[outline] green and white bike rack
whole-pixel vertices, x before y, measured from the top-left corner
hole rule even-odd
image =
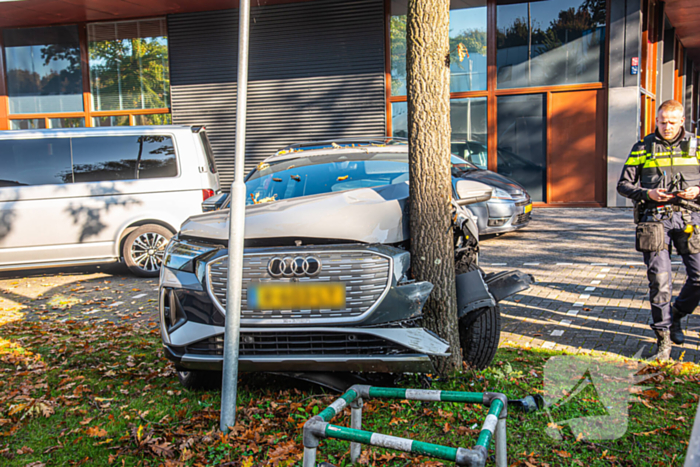
[[[354,385],[328,407],[305,423],[303,433],[304,452],[303,467],[316,467],[316,455],[320,439],[331,438],[350,441],[350,456],[353,463],[357,461],[361,452],[361,444],[376,446],[427,456],[454,462],[459,466],[480,467],[485,465],[491,440],[495,438],[495,455],[497,467],[507,467],[506,426],[508,399],[504,394],[487,392],[483,393],[431,390],[374,387],[365,385]],[[407,400],[480,404],[489,409],[474,449],[455,448],[361,430],[363,401],[369,398],[385,398]],[[351,428],[333,425],[329,422],[348,405],[351,407]]]

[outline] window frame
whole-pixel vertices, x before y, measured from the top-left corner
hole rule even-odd
[[[450,99],[487,97],[487,129],[488,169],[497,173],[497,147],[498,143],[497,126],[497,100],[499,96],[538,94],[545,94],[547,144],[545,149],[547,169],[545,181],[545,202],[534,204],[544,206],[551,205],[551,177],[550,173],[551,137],[550,131],[552,114],[551,109],[552,93],[565,92],[600,90],[607,100],[609,65],[611,0],[606,0],[605,22],[606,26],[605,41],[603,48],[604,55],[602,81],[590,83],[540,86],[499,89],[497,85],[497,0],[487,0],[487,90],[450,93]],[[407,96],[395,96],[391,94],[391,0],[385,0],[385,72],[386,94],[386,136],[393,135],[392,121],[392,104],[398,102],[407,102]],[[597,207],[606,205],[604,201],[600,203],[577,203],[576,206],[587,207]],[[607,118],[599,129],[607,135]]]

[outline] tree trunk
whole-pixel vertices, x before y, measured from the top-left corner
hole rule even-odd
[[[437,371],[444,375],[461,367],[461,355],[458,330],[454,262],[454,250],[451,219],[452,207],[451,165],[450,161],[449,66],[449,0],[409,0],[407,24],[407,77],[411,244],[412,271],[416,279],[431,282],[434,288],[424,308],[424,325],[450,343],[451,357],[434,359]]]

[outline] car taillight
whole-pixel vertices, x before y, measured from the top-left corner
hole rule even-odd
[[[213,196],[214,195],[214,191],[210,189],[203,189],[202,192],[203,197],[203,201],[207,200],[208,198]]]

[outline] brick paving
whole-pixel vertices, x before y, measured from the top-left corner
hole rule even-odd
[[[634,250],[634,228],[631,211],[627,209],[537,209],[530,225],[522,231],[482,240],[481,264],[487,272],[514,269],[532,274],[538,282],[530,289],[501,303],[502,323],[501,345],[511,344],[577,352],[597,351],[632,356],[644,347],[643,356],[651,355],[655,346],[654,334],[649,325],[651,321],[646,273],[641,254]],[[682,322],[687,339],[683,346],[674,346],[672,357],[677,359],[683,354],[684,361],[700,361],[700,312],[696,311]],[[685,281],[685,270],[680,257],[673,255],[674,297]]]

